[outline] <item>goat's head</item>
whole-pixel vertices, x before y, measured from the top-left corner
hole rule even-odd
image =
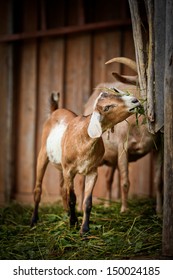
[[[94,110],[91,116],[90,122],[88,128],[88,135],[92,138],[97,138],[101,136],[103,132],[112,127],[118,123],[124,120],[128,117],[133,113],[135,108],[141,106],[140,102],[133,96],[128,96],[126,95],[121,91],[117,89],[114,89],[110,91],[112,92],[105,92],[100,93],[100,94],[96,100],[94,106]],[[115,93],[113,93],[114,90]]]

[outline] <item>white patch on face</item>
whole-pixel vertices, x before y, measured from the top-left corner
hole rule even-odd
[[[48,157],[51,163],[58,164],[62,163],[61,162],[62,153],[61,142],[62,138],[67,127],[67,125],[63,122],[61,122],[61,123],[54,126],[50,132],[50,133],[47,139],[46,148]]]
[[[139,100],[138,102],[133,102],[135,103],[131,102],[137,98],[134,97],[125,95],[123,96],[122,97],[123,101],[124,101],[126,106],[130,109],[138,107],[140,104]]]

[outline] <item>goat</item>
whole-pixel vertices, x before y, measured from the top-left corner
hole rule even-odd
[[[70,225],[73,226],[78,223],[75,211],[76,197],[74,190],[73,179],[77,173],[85,175],[85,195],[83,203],[83,218],[80,233],[83,234],[89,230],[89,221],[92,204],[92,193],[97,177],[97,168],[100,164],[105,151],[102,137],[102,133],[109,129],[119,122],[122,121],[134,113],[134,109],[140,106],[140,102],[134,97],[120,94],[117,89],[115,94],[108,92],[101,92],[95,101],[91,115],[85,116],[77,115],[73,112],[66,109],[58,109],[58,97],[56,94],[52,94],[50,100],[52,113],[44,125],[43,129],[42,138],[41,149],[38,156],[36,175],[36,182],[34,190],[34,199],[35,203],[31,223],[31,227],[38,221],[38,209],[41,198],[42,186],[42,182],[48,162],[50,162],[58,169],[62,171],[63,178],[62,189],[62,198],[65,209],[69,211],[70,221]]]
[[[105,149],[105,153],[101,165],[105,164],[111,168],[107,173],[106,184],[109,199],[111,199],[111,184],[113,180],[113,174],[116,168],[118,168],[120,176],[121,202],[121,212],[128,210],[128,193],[130,185],[128,174],[128,162],[136,161],[153,150],[154,175],[154,188],[156,191],[156,213],[162,213],[162,193],[161,189],[162,183],[162,153],[160,132],[154,135],[149,132],[146,123],[144,114],[138,118],[139,125],[136,125],[136,119],[134,115],[131,115],[127,120],[117,124],[109,135],[105,132],[102,136]],[[102,83],[98,85],[86,104],[85,103],[84,115],[90,114],[95,100],[99,94],[100,89],[106,87],[117,88],[126,92],[131,92],[135,97],[140,98],[140,94],[138,86],[137,87],[138,81],[137,76],[122,76],[117,73],[112,73],[116,81],[113,83]],[[111,60],[108,62],[119,62],[125,64],[136,71],[136,63],[130,59],[118,57]],[[79,202],[79,208],[81,211],[81,202]],[[79,183],[82,185],[82,178]]]

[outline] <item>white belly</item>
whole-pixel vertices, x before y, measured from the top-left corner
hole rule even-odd
[[[61,122],[62,123],[58,124],[54,127],[52,129],[47,139],[46,148],[48,157],[50,162],[54,164],[61,164],[62,151],[61,144],[62,138],[65,131],[67,127],[67,126],[65,123]]]

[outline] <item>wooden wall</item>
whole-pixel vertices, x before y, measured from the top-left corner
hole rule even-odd
[[[8,44],[0,44],[0,203],[8,202],[10,195],[12,191],[13,183],[13,170],[12,166],[14,165],[13,158],[13,143],[12,136],[13,138],[12,120],[14,116],[13,113],[13,81],[12,76],[13,66],[13,62],[12,58],[13,52],[12,46]],[[7,21],[10,16],[10,6],[8,2],[1,3],[0,16],[1,20],[0,29],[0,36],[8,32],[11,32],[11,22]]]
[[[36,159],[39,151],[42,126],[48,114],[48,99],[51,92],[56,91],[61,92],[61,106],[68,108],[79,114],[83,112],[83,106],[98,83],[114,81],[111,72],[115,71],[127,74],[135,74],[130,70],[117,64],[104,65],[108,59],[118,56],[124,56],[134,59],[135,55],[131,28],[130,24],[122,24],[130,21],[123,8],[127,8],[127,1],[109,1],[114,5],[118,4],[121,14],[116,10],[113,23],[105,22],[106,18],[103,1],[95,1],[95,11],[100,2],[102,6],[102,14],[105,25],[86,23],[93,18],[98,21],[96,13],[91,15],[91,0],[89,6],[85,7],[81,6],[82,1],[68,1],[69,6],[74,4],[74,11],[70,13],[62,3],[57,7],[57,1],[52,1],[54,8],[57,8],[57,22],[55,20],[55,9],[51,9],[47,1],[40,1],[42,8],[47,7],[47,18],[45,22],[45,8],[41,10],[42,17],[38,22],[38,1],[16,1],[22,11],[22,17],[15,22],[15,12],[18,8],[12,5],[10,0],[0,5],[0,14],[3,23],[0,27],[0,96],[1,100],[0,105],[0,153],[1,157],[0,166],[0,203],[14,199],[21,202],[29,203],[33,201],[32,195],[34,184]],[[131,195],[149,195],[153,193],[151,181],[151,161],[149,155],[136,163],[130,164]],[[43,183],[43,201],[50,202],[55,201],[60,197],[59,174],[53,166],[48,166]],[[104,176],[107,168],[103,167],[99,169],[99,178],[94,193],[95,197],[105,197]],[[119,198],[118,177],[115,173],[113,192],[113,198]],[[50,27],[57,27],[57,25],[68,25],[60,35],[60,29],[52,30],[44,29]],[[88,16],[84,22],[84,8],[89,9]],[[9,22],[14,23],[10,31]],[[122,15],[122,22],[118,21]],[[82,30],[80,22],[84,24]],[[74,25],[78,28],[75,32]],[[54,36],[49,35],[55,32]],[[111,8],[112,17],[114,16]],[[18,33],[22,32],[22,36]]]

